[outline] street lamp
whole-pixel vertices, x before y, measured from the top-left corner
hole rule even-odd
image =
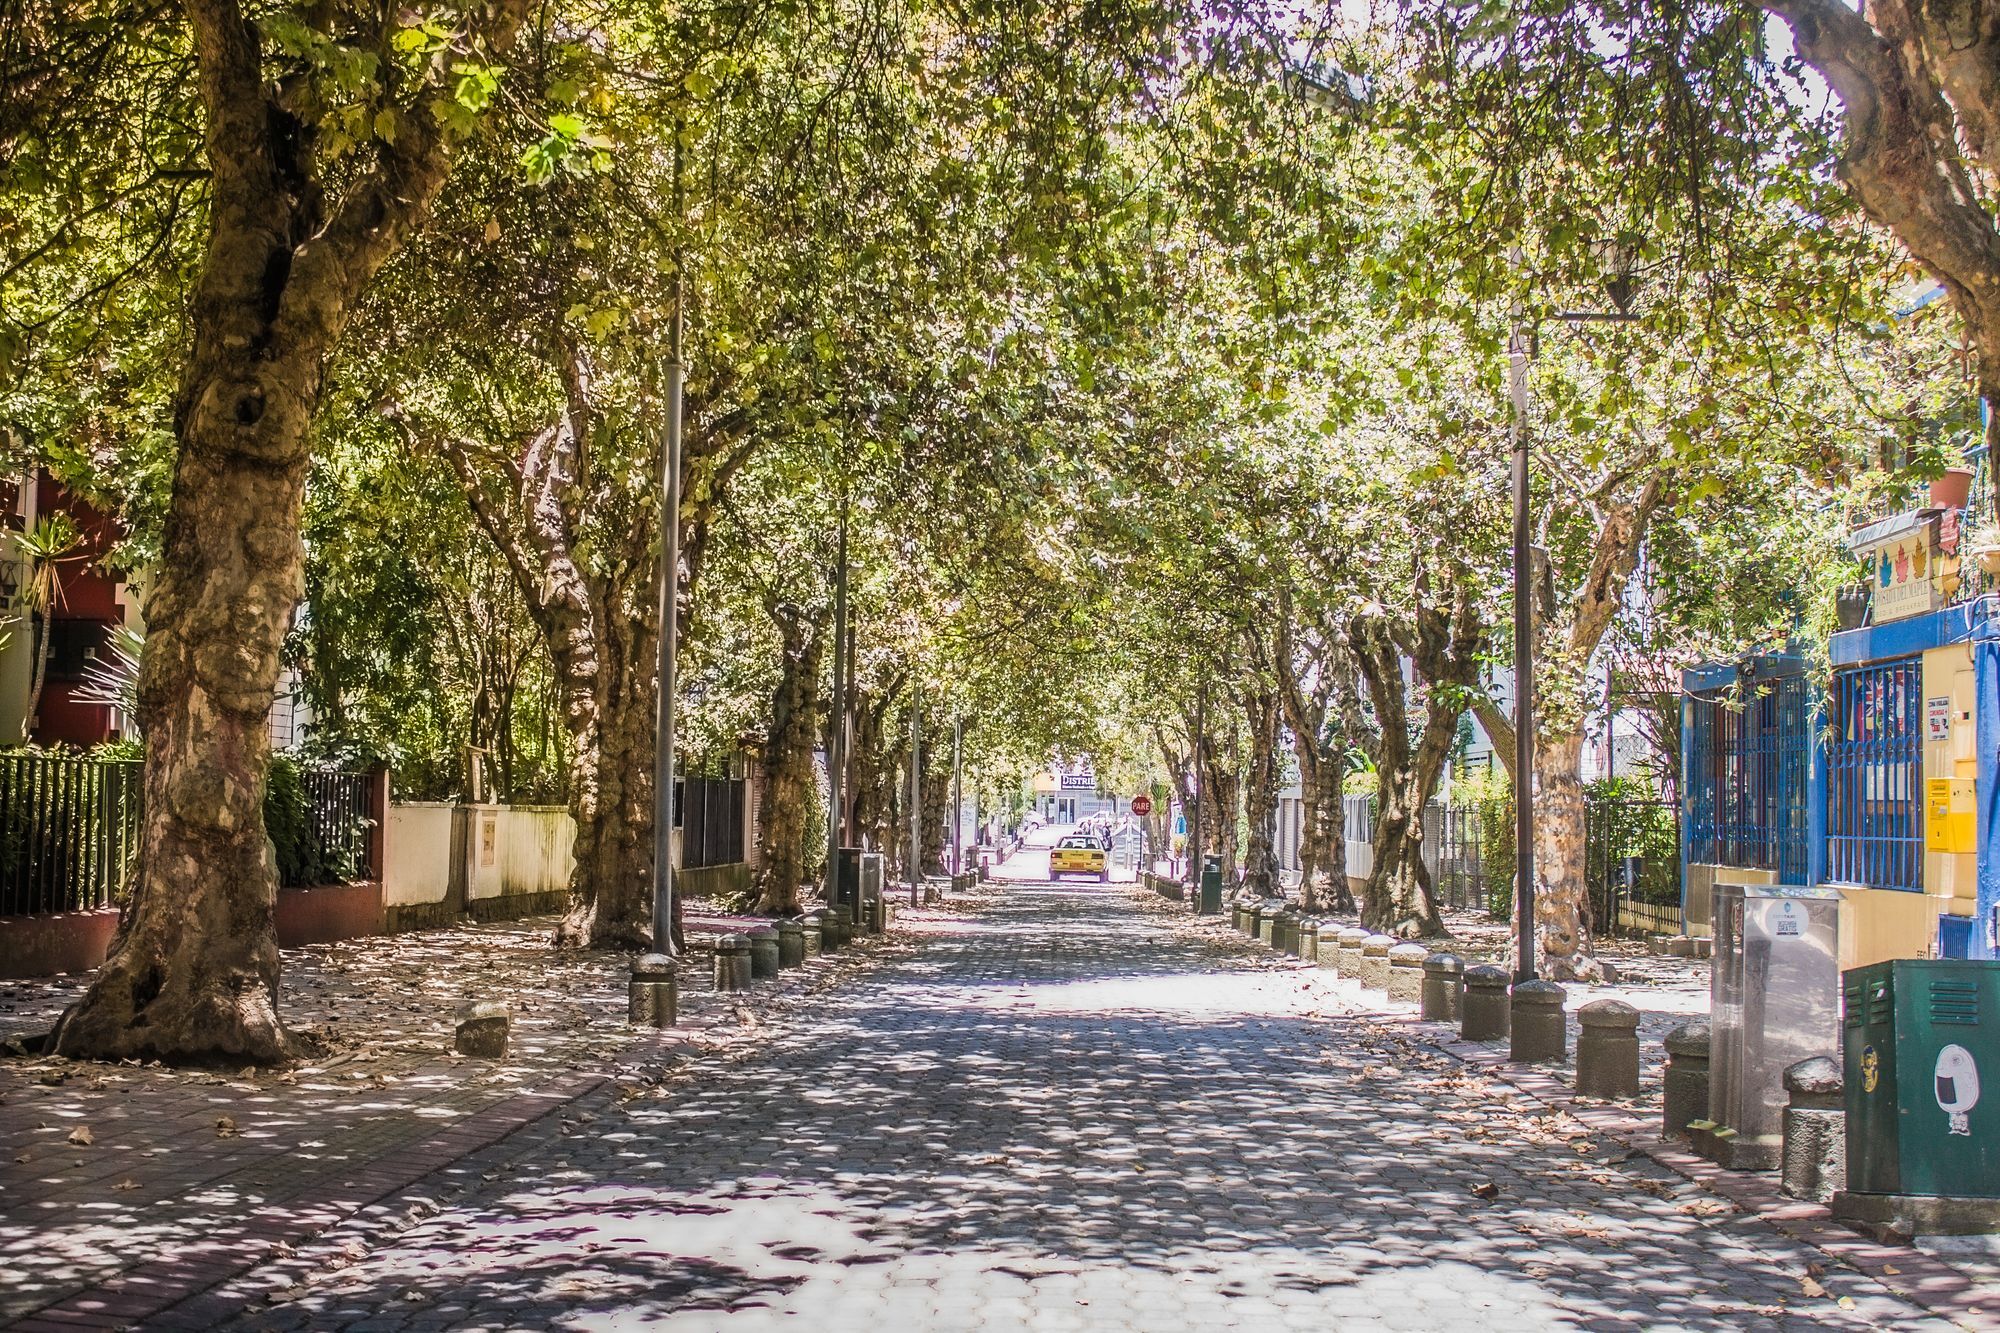
[[[1533,807],[1534,671],[1531,594],[1532,556],[1528,488],[1527,371],[1532,349],[1532,330],[1517,299],[1513,309],[1508,348],[1512,503],[1513,627],[1515,673],[1515,810],[1517,983],[1536,979],[1534,912],[1534,816]],[[1637,289],[1632,270],[1636,252],[1632,246],[1617,241],[1593,248],[1605,273],[1605,289],[1616,310],[1556,312],[1547,317],[1567,323],[1630,322],[1640,317],[1629,309]],[[1509,251],[1510,266],[1518,269],[1522,255],[1517,245]]]

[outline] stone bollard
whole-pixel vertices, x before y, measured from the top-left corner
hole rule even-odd
[[[1314,961],[1317,957],[1317,935],[1319,923],[1315,917],[1301,917],[1295,925],[1297,956],[1303,960]]]
[[[1440,952],[1424,958],[1420,1017],[1426,1021],[1457,1022],[1462,1012],[1465,966],[1463,959],[1453,954]]]
[[[1510,1059],[1525,1063],[1560,1063],[1567,1052],[1567,1036],[1564,1009],[1566,990],[1555,982],[1536,980],[1514,985],[1512,992]]]
[[[660,954],[648,954],[634,961],[631,966],[629,989],[628,1016],[632,1026],[651,1027],[671,1027],[677,1023],[677,970],[671,957]]]
[[[1288,907],[1279,913],[1273,940],[1273,947],[1280,952],[1295,954],[1301,918],[1295,909]]]
[[[1665,1034],[1664,1045],[1668,1057],[1663,1083],[1662,1138],[1687,1136],[1689,1122],[1708,1120],[1710,1113],[1710,1025],[1703,1020],[1678,1026]]]
[[[1794,1063],[1785,1070],[1782,1079],[1790,1100],[1782,1115],[1781,1189],[1790,1197],[1826,1204],[1845,1187],[1845,1109],[1842,1066],[1832,1057],[1820,1056]]]
[[[818,920],[820,931],[820,950],[824,955],[836,952],[851,938],[852,920],[844,909],[823,908],[809,914]]]
[[[1392,937],[1378,934],[1367,935],[1362,944],[1359,971],[1360,979],[1365,986],[1386,991],[1389,981],[1390,962],[1389,953],[1396,943]]]
[[[718,938],[714,953],[714,986],[717,991],[747,990],[751,983],[750,942],[746,935],[729,934]]]
[[[1279,900],[1265,900],[1259,904],[1258,923],[1258,940],[1267,945],[1274,945],[1278,918],[1285,905]]]
[[[1389,1000],[1410,1003],[1419,1003],[1422,994],[1426,948],[1421,944],[1408,942],[1393,945],[1388,952],[1389,969],[1386,988]]]
[[[1252,920],[1250,905],[1239,898],[1232,903],[1232,926],[1239,931],[1245,931],[1248,922]]]
[[[1494,1041],[1510,1036],[1511,1014],[1509,1000],[1509,973],[1500,967],[1489,965],[1477,965],[1465,970],[1461,1028],[1461,1037],[1468,1041]]]
[[[505,1057],[507,1051],[510,1022],[509,1010],[505,1003],[496,1001],[483,1001],[466,1003],[458,1010],[454,1044],[454,1049],[461,1055],[494,1059]]]
[[[1636,1030],[1640,1015],[1634,1006],[1614,999],[1602,999],[1583,1005],[1578,1014],[1581,1026],[1577,1051],[1575,1089],[1579,1095],[1609,1100],[1629,1099],[1639,1095],[1639,1046]]]
[[[787,918],[777,924],[780,969],[796,968],[803,964],[805,957],[805,945],[803,927],[797,919]]]
[[[1317,923],[1316,942],[1316,962],[1320,967],[1332,970],[1337,967],[1339,942],[1342,926],[1336,919],[1324,918]]]
[[[752,977],[757,979],[774,978],[779,974],[781,964],[778,931],[770,926],[760,926],[750,931],[749,936]]]
[[[807,912],[798,919],[802,949],[802,961],[820,955],[823,951],[823,938],[819,915],[814,912]]]
[[[1362,947],[1371,933],[1359,927],[1347,927],[1338,931],[1336,949],[1336,964],[1339,975],[1346,977],[1359,977],[1361,973]]]

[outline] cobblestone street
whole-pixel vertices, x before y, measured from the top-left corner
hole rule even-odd
[[[1264,950],[1203,934],[1122,886],[1060,887],[1015,883],[967,918],[919,924],[929,940],[826,999],[821,1013],[710,1074],[623,1101],[603,1094],[571,1121],[533,1126],[469,1165],[487,1179],[463,1199],[373,1249],[336,1231],[289,1276],[258,1275],[272,1302],[239,1322],[251,1328],[1121,1329],[1616,1328],[1950,1327],[1694,1185],[1430,1046],[1415,1031],[1357,1015]]]

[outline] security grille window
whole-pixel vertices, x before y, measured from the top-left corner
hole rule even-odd
[[[1691,809],[1689,859],[1696,863],[1768,869],[1776,872],[1778,883],[1804,884],[1806,873],[1807,784],[1811,739],[1811,717],[1806,680],[1802,675],[1789,675],[1746,684],[1739,698],[1696,698],[1691,701],[1691,772],[1687,776]]]
[[[1827,817],[1829,879],[1877,888],[1918,889],[1921,885],[1923,846],[1921,787],[1921,663],[1916,657],[1841,672],[1834,678]]]

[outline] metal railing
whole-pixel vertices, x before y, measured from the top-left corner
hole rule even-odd
[[[140,825],[140,762],[125,760],[101,760],[24,751],[0,754],[0,916],[48,914],[89,910],[105,906],[122,890],[127,868],[137,853]]]
[[[1635,903],[1679,912],[1682,900],[1679,813],[1675,803],[1666,800],[1598,797],[1587,800],[1585,814],[1585,876],[1594,932],[1603,935],[1616,931],[1622,905]]]
[[[0,916],[39,915],[100,909],[121,898],[139,854],[143,819],[142,760],[96,758],[23,750],[0,753]],[[300,775],[306,803],[306,854],[289,859],[315,873],[281,873],[284,887],[302,887],[366,873],[369,835],[373,822],[368,773],[308,769]]]

